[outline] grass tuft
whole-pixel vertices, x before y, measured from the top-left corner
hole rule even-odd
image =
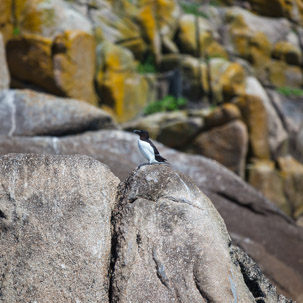
[[[285,87],[281,87],[277,89],[278,92],[283,95],[289,97],[294,96],[298,97],[303,96],[303,90],[298,88]]]
[[[174,111],[182,109],[186,106],[187,102],[188,101],[184,98],[176,98],[173,96],[170,95],[166,96],[162,99],[158,101],[152,102],[145,107],[144,111],[144,115],[148,115],[159,112]]]

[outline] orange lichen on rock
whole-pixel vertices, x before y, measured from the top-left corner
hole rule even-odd
[[[149,87],[145,77],[135,72],[136,65],[132,53],[128,50],[119,46],[106,42],[102,47],[100,56],[103,60],[102,65],[98,70],[97,81],[101,97],[104,104],[112,108],[119,122],[125,122],[138,115],[146,104],[148,97]]]
[[[54,52],[53,56],[54,72],[55,80],[57,84],[64,92],[66,96],[79,99],[84,100],[92,104],[97,104],[97,98],[94,89],[94,85],[95,63],[96,59],[95,52],[95,43],[94,39],[90,34],[76,30],[70,30],[72,31],[67,31],[55,38],[53,48]]]

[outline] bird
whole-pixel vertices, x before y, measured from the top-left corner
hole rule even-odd
[[[167,160],[161,156],[159,152],[153,143],[149,138],[149,134],[147,131],[143,130],[134,130],[133,132],[139,135],[138,144],[139,149],[144,158],[148,160],[149,164],[158,163],[165,163]]]

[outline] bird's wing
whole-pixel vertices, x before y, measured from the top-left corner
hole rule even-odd
[[[156,155],[160,155],[159,152],[153,143],[149,138],[147,141],[151,146],[153,148],[155,156]]]

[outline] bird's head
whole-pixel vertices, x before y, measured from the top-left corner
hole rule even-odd
[[[149,139],[149,135],[147,131],[143,130],[134,130],[133,132],[139,135],[140,137],[140,139],[145,139],[145,140]]]

